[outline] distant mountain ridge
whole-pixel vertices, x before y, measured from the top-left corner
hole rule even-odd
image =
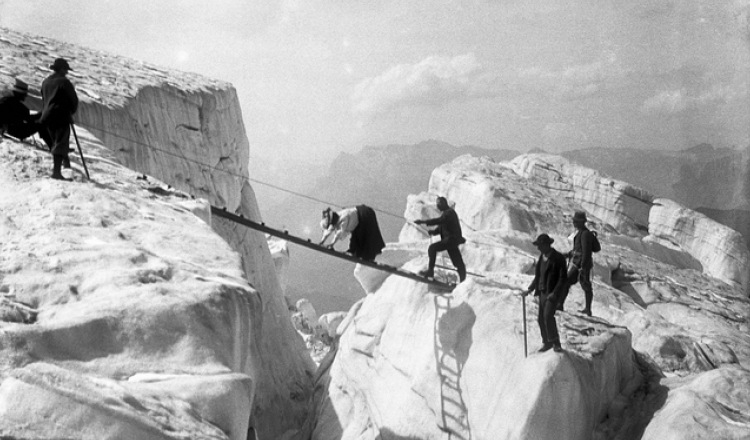
[[[733,217],[723,211],[736,207],[748,206],[750,156],[747,152],[724,148],[715,148],[708,144],[701,144],[681,151],[595,148],[565,152],[561,156],[614,178],[639,186],[657,196],[672,199],[688,207],[698,209],[708,216],[741,232],[750,245],[750,232],[742,228],[742,217]],[[487,156],[496,161],[509,161],[522,152],[507,149],[495,150],[472,146],[457,146],[437,140],[428,140],[412,145],[394,144],[379,146],[366,146],[356,153],[342,153],[333,160],[326,174],[316,180],[314,186],[302,192],[318,199],[344,206],[366,204],[378,210],[378,218],[386,242],[396,242],[402,224],[407,195],[426,191],[432,170],[462,155]],[[322,261],[309,250],[293,247],[290,268],[289,297],[315,298],[315,292],[325,292],[325,303],[315,305],[322,311],[338,310],[333,305],[343,300],[332,296],[361,297],[361,287],[351,278],[351,265],[337,261]],[[294,197],[288,197],[262,211],[264,220],[270,224],[282,225],[294,234],[304,235],[306,230],[312,240],[318,240],[320,212],[327,205]],[[321,264],[337,266],[337,270],[323,272],[318,269]],[[299,180],[310,181],[312,176],[299,176]],[[335,285],[336,293],[332,295],[331,287]]]
[[[727,148],[715,148],[709,144],[703,143],[687,149],[678,151],[643,150],[637,149],[588,149],[571,151],[560,154],[568,159],[611,176],[641,187],[660,197],[670,198],[690,208],[710,208],[715,210],[750,209],[750,149],[738,150]]]
[[[356,153],[341,153],[331,164],[327,174],[317,179],[315,186],[302,192],[322,201],[329,201],[340,206],[353,206],[359,204],[366,204],[378,210],[377,217],[386,242],[396,242],[403,223],[402,218],[408,195],[426,190],[432,171],[439,166],[461,155],[487,156],[497,161],[506,161],[521,153],[511,150],[494,150],[471,146],[456,146],[437,140],[428,140],[414,145],[393,144],[382,146],[366,146]],[[339,310],[342,302],[350,304],[362,295],[361,287],[351,275],[351,264],[317,255],[312,251],[299,247],[291,247],[287,294],[290,299],[307,298],[313,300],[316,309],[323,312]],[[264,220],[269,224],[282,225],[291,232],[303,236],[307,233],[313,242],[320,238],[319,222],[321,211],[326,205],[297,197],[291,196],[262,210]],[[344,244],[337,244],[337,249],[346,250]],[[326,271],[320,271],[321,264],[326,264]]]
[[[332,163],[328,174],[318,180],[315,193],[323,199],[336,200],[347,206],[363,203],[402,216],[407,196],[425,190],[432,172],[435,168],[462,155],[487,156],[497,161],[509,160],[521,153],[513,150],[494,150],[471,146],[455,146],[438,140],[429,140],[412,145],[393,144],[384,146],[369,146],[354,154],[341,153]],[[396,235],[403,222],[399,221],[392,232]]]

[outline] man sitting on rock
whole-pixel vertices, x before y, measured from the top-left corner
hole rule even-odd
[[[463,237],[459,219],[454,209],[450,208],[446,198],[437,196],[436,203],[437,208],[441,211],[441,215],[436,218],[425,220],[415,220],[415,224],[423,224],[429,226],[438,226],[437,229],[429,231],[430,235],[440,235],[441,239],[439,242],[433,243],[428,247],[428,254],[429,260],[428,269],[419,273],[425,277],[434,277],[434,270],[437,253],[444,250],[447,251],[452,263],[456,267],[461,283],[466,279],[466,268],[458,246],[466,242],[465,238]]]
[[[23,140],[37,132],[39,127],[35,117],[31,115],[29,109],[24,103],[28,93],[28,84],[16,78],[11,95],[0,98],[0,133],[6,134],[21,140]]]
[[[560,296],[567,287],[567,274],[565,257],[551,246],[554,240],[546,234],[541,234],[533,243],[541,253],[536,265],[534,279],[527,290],[522,293],[524,297],[533,291],[539,298],[538,322],[542,338],[543,344],[538,352],[545,352],[552,348],[557,352],[563,351],[560,340],[555,318],[557,306]]]

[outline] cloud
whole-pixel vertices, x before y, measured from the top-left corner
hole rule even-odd
[[[451,58],[436,56],[429,57],[416,64],[403,64],[392,67],[378,76],[365,79],[356,86],[352,96],[355,111],[362,113],[381,113],[398,108],[417,106],[439,106],[451,102],[459,102],[480,98],[496,96],[499,92],[494,86],[495,80],[494,76],[485,72],[477,62],[473,52]]]
[[[659,113],[677,113],[683,111],[687,106],[687,101],[681,89],[674,90],[662,91],[646,100],[641,108],[646,112]]]
[[[616,56],[613,52],[606,51],[602,53],[601,59],[589,63],[570,65],[563,68],[552,70],[545,70],[538,67],[518,70],[518,80],[526,87],[533,88],[543,94],[562,100],[579,100],[593,96],[605,89],[607,84],[622,78],[628,73],[621,67]]]
[[[737,83],[728,85],[720,84],[714,84],[713,86],[697,90],[691,90],[684,88],[660,91],[653,96],[645,100],[642,106],[642,111],[646,113],[654,113],[673,114],[682,112],[686,110],[695,109],[711,105],[719,104],[738,99],[747,99],[748,95],[748,83],[744,81]]]

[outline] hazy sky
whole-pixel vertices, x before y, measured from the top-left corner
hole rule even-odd
[[[707,140],[717,146],[750,146],[750,51],[749,0],[712,1],[566,0],[399,0],[263,0],[0,0],[0,25],[230,81],[238,90],[253,156],[321,159],[339,151],[353,151],[364,145],[415,143],[428,139],[493,148],[562,150],[589,147],[685,148]]]

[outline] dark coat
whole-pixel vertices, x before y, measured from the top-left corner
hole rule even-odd
[[[584,229],[578,231],[574,238],[574,244],[572,254],[572,261],[578,268],[589,268],[593,267],[592,248],[594,237],[591,231],[584,227]]]
[[[453,242],[457,244],[465,243],[465,239],[463,237],[459,219],[454,209],[448,208],[437,218],[425,220],[423,224],[430,226],[438,226],[438,231],[443,242]]]
[[[16,95],[11,95],[0,98],[0,127],[18,125],[31,121],[30,111],[22,101]]]
[[[351,235],[348,252],[357,257],[370,261],[374,260],[377,255],[381,253],[385,245],[378,223],[375,211],[371,208],[365,205],[356,206],[358,219],[358,223],[355,229],[351,233]]]
[[[76,113],[79,101],[74,86],[65,76],[58,73],[54,73],[43,81],[41,88],[43,102],[43,106],[39,123],[50,126],[69,124],[73,122],[72,115]]]
[[[547,264],[545,293],[560,296],[559,294],[564,292],[564,290],[567,286],[566,280],[567,278],[567,273],[565,257],[553,248],[550,253]],[[538,285],[540,278],[540,270],[542,263],[542,256],[540,255],[535,268],[535,277],[528,289],[535,291],[535,296],[540,294],[540,286]]]

